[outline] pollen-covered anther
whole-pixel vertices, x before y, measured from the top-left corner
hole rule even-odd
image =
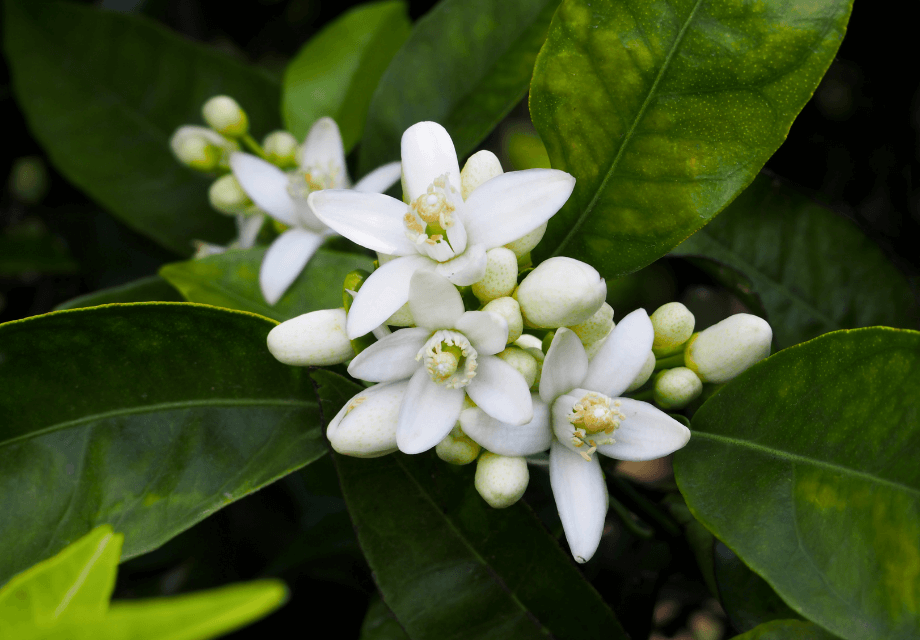
[[[448,388],[461,388],[466,386],[475,376],[477,365],[477,354],[467,338],[458,332],[446,330],[442,330],[434,333],[418,353],[415,360],[422,360],[426,370],[433,381]]]
[[[347,407],[344,415],[346,416],[364,402],[368,398],[364,397],[354,397]]]
[[[612,444],[616,441],[612,437],[599,440],[588,436],[602,432],[608,435],[612,433],[626,417],[619,409],[621,405],[620,400],[612,400],[608,397],[594,392],[589,392],[573,406],[573,412],[569,419],[575,428],[572,437],[572,445],[578,449],[588,446],[587,450],[579,450],[578,453],[586,460],[590,461],[590,457],[600,445]]]

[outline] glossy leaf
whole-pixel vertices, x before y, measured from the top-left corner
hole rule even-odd
[[[184,299],[178,291],[160,276],[149,276],[125,284],[103,289],[71,299],[55,307],[54,311],[91,307],[115,303],[146,302],[179,302]]]
[[[372,598],[361,629],[360,640],[408,640],[409,637],[399,624],[394,615],[387,607],[378,595]]]
[[[152,550],[213,512],[324,454],[318,404],[305,370],[279,364],[265,348],[265,339],[274,322],[247,314],[185,303],[157,303],[107,306],[52,313],[0,326],[0,437],[0,582],[56,552],[100,523],[108,523],[125,535],[124,559]]]
[[[325,116],[331,117],[338,123],[346,151],[350,150],[361,138],[371,98],[378,83],[393,56],[409,36],[411,27],[403,0],[391,0],[361,5],[348,11],[327,26],[303,46],[285,70],[282,94],[282,108],[286,129],[303,141],[315,120]]]
[[[123,540],[123,535],[113,533],[111,526],[105,525],[96,528],[54,556],[17,575],[0,590],[0,637],[14,637],[12,630],[17,627],[46,627],[56,624],[101,619],[106,613],[114,586]]]
[[[56,166],[68,179],[133,228],[178,253],[191,255],[193,239],[224,243],[235,234],[232,220],[211,210],[206,196],[209,180],[180,165],[170,152],[169,141],[177,126],[202,123],[200,112],[203,102],[215,94],[231,94],[246,110],[257,135],[278,127],[278,86],[266,73],[172,33],[141,17],[104,11],[71,3],[6,1],[5,43],[15,91],[31,130]],[[150,89],[155,78],[156,92]]]
[[[908,453],[920,448],[920,418],[915,403],[920,394],[920,333],[880,327],[831,333],[775,354],[727,384],[693,415],[691,442],[674,457],[678,485],[694,515],[753,569],[798,613],[846,639],[906,639],[920,636],[920,476],[920,468]]]
[[[202,259],[165,265],[160,272],[188,301],[251,312],[280,321],[286,320],[314,310],[342,307],[342,284],[346,275],[354,269],[373,270],[373,263],[367,256],[321,249],[316,253],[302,273],[275,305],[271,307],[264,299],[258,284],[259,270],[266,248],[230,251]]]
[[[394,612],[401,625],[414,640],[464,638],[627,638],[612,612],[526,505],[521,503],[504,510],[494,510],[486,504],[473,487],[474,466],[448,466],[430,453],[414,456],[396,454],[374,459],[353,459],[336,455],[343,490],[361,544],[387,606]]]
[[[418,122],[428,120],[439,122],[449,131],[461,160],[476,147],[526,94],[536,56],[544,41],[550,20],[560,0],[442,0],[416,23],[408,40],[392,60],[373,96],[360,152],[360,171],[366,172],[386,162],[400,159],[400,139],[405,129]]]
[[[853,223],[799,193],[780,181],[761,175],[718,218],[682,243],[671,254],[679,256],[698,256],[711,259],[740,272],[750,280],[750,290],[757,295],[767,312],[778,348],[784,348],[834,330],[879,325],[916,328],[920,314],[906,278]]]
[[[553,255],[567,255],[589,262],[608,278],[630,273],[653,262],[705,224],[745,188],[786,137],[793,120],[811,96],[839,47],[850,11],[851,0],[773,0],[745,3],[719,3],[691,0],[651,3],[640,0],[566,0],[557,12],[535,66],[530,98],[531,115],[555,168],[570,172],[578,181],[568,203],[550,221],[547,235],[534,254],[537,261]]]
[[[795,620],[781,620],[763,624],[746,633],[736,636],[733,640],[836,640],[839,638],[814,623]]]

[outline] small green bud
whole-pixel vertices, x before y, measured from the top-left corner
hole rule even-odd
[[[346,275],[343,284],[343,304],[347,313],[350,309],[353,300],[353,293],[359,291],[364,282],[371,274],[363,269],[358,269],[350,272]]]
[[[484,304],[501,297],[511,296],[517,285],[517,258],[511,250],[499,246],[486,252],[487,262],[485,273],[481,280],[472,285],[472,291],[479,301]]]
[[[439,458],[446,462],[456,465],[465,465],[475,461],[481,450],[480,445],[464,434],[459,425],[456,425],[444,440],[437,444],[435,450]]]
[[[284,169],[298,167],[297,156],[299,146],[295,137],[288,132],[279,130],[269,134],[264,138],[263,145],[263,149],[269,161],[278,166]]]
[[[511,343],[521,337],[523,330],[523,320],[521,315],[519,303],[511,297],[506,296],[492,300],[483,306],[482,311],[494,313],[504,318],[508,325],[508,338],[507,342]]]
[[[466,200],[475,189],[489,180],[503,173],[500,162],[493,152],[482,150],[469,157],[460,174],[462,199]]]
[[[238,145],[208,128],[197,126],[182,126],[175,131],[170,141],[170,146],[174,155],[180,163],[198,171],[207,172],[213,172],[227,167],[227,161],[231,152],[239,149]]]
[[[547,228],[547,223],[543,223],[532,231],[504,246],[514,252],[518,259],[520,265],[526,264],[530,262],[529,254],[539,243],[542,239]]]
[[[11,193],[18,199],[27,204],[34,204],[40,201],[47,192],[49,185],[48,173],[44,162],[40,157],[34,156],[19,157],[14,161],[10,175],[9,184]]]
[[[486,502],[494,508],[506,508],[517,502],[523,495],[529,482],[529,472],[525,458],[501,456],[490,452],[483,452],[478,461],[474,483],[476,489]]]
[[[678,302],[672,302],[659,307],[650,317],[654,330],[653,352],[658,356],[669,354],[690,339],[693,332],[695,321],[693,314],[682,304]]]
[[[202,109],[202,114],[205,121],[210,127],[219,133],[234,138],[240,137],[248,133],[248,117],[237,102],[229,96],[220,95],[213,97],[206,101]]]
[[[214,181],[209,189],[208,195],[211,206],[217,211],[230,215],[245,214],[255,206],[243,189],[233,174],[227,174]]]
[[[611,306],[605,302],[601,306],[592,316],[582,323],[568,327],[571,330],[578,336],[583,345],[587,346],[602,340],[606,337],[613,327],[613,320],[614,312]]]
[[[528,387],[532,387],[534,383],[539,369],[539,365],[534,356],[522,349],[511,345],[496,355],[516,369],[524,378],[527,383]]]
[[[656,359],[652,353],[650,352],[643,367],[626,391],[627,393],[635,391],[644,385],[649,379],[654,371]]]
[[[772,329],[766,321],[759,317],[748,314],[736,314],[712,326],[692,337],[685,347],[684,353],[686,366],[695,372],[702,381],[708,383],[722,383],[727,382],[769,355],[772,341]]]
[[[702,391],[702,383],[697,375],[691,370],[685,367],[680,367],[661,371],[655,378],[653,397],[656,403],[665,410],[682,409],[700,395]]]

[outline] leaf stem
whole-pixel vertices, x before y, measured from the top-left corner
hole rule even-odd
[[[268,157],[262,148],[250,134],[247,133],[239,138],[243,143],[247,147],[262,159],[268,161],[269,161]]]
[[[654,370],[657,371],[677,367],[681,367],[685,365],[684,354],[685,353],[681,352],[680,353],[659,359],[656,360]]]
[[[629,530],[637,536],[643,539],[650,539],[654,534],[654,530],[647,524],[640,519],[622,504],[612,496],[609,496],[609,506],[620,518]]]
[[[616,486],[617,489],[628,497],[644,514],[657,523],[669,534],[673,536],[680,535],[681,530],[677,522],[668,514],[657,505],[645,497],[628,481],[613,474],[610,479]]]

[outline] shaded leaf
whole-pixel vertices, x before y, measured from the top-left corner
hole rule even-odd
[[[409,637],[399,624],[394,615],[386,606],[380,597],[375,595],[372,599],[361,628],[360,640],[408,640]]]
[[[534,253],[537,261],[556,254],[584,259],[609,278],[633,272],[660,257],[706,223],[747,186],[785,138],[794,118],[811,96],[840,45],[850,10],[850,0],[769,0],[753,3],[718,3],[699,0],[653,3],[636,0],[566,0],[557,12],[535,66],[530,98],[531,115],[555,168],[570,172],[578,180],[570,200],[550,222],[546,237]]]
[[[795,620],[781,620],[763,624],[744,634],[736,636],[734,640],[837,640],[838,637],[819,626],[813,623]]]
[[[76,271],[78,266],[61,240],[49,234],[40,222],[26,220],[17,225],[6,229],[0,237],[0,276],[16,275],[28,272],[37,273],[70,273]]]
[[[80,296],[67,301],[55,307],[55,311],[71,309],[92,307],[105,304],[139,302],[178,302],[184,300],[179,292],[160,276],[149,276],[125,284],[104,289]]]
[[[920,395],[920,333],[902,330],[871,328],[831,333],[773,355],[729,383],[701,407],[692,420],[693,434],[688,445],[675,455],[676,480],[694,515],[762,577],[793,610],[848,640],[920,637],[920,479],[920,469],[906,453],[920,448],[920,418],[915,401]]]

